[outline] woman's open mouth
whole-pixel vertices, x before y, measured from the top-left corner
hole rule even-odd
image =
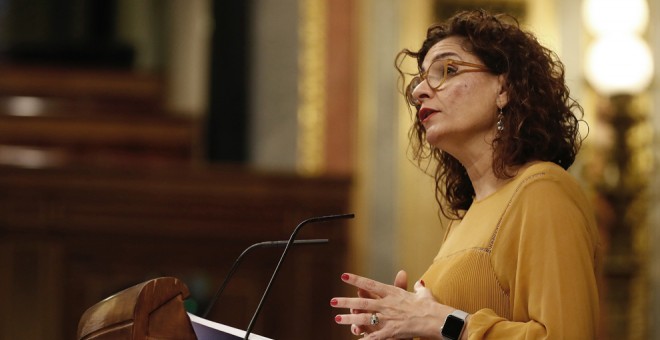
[[[419,110],[418,117],[420,122],[424,123],[429,117],[437,112],[439,112],[438,111],[428,108],[423,108]]]

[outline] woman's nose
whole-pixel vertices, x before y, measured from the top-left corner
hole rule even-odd
[[[427,99],[431,97],[433,92],[426,81],[421,81],[413,90],[411,94],[414,99],[414,100],[420,104],[422,103],[424,99]]]

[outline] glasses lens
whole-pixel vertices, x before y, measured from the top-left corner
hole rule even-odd
[[[445,60],[437,60],[430,65],[427,78],[428,83],[431,88],[436,89],[440,87],[444,80],[446,76],[445,72],[446,68],[445,66],[446,62]]]

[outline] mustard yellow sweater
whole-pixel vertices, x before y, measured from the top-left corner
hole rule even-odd
[[[466,330],[470,339],[595,339],[599,307],[596,274],[600,255],[597,226],[589,202],[573,177],[554,163],[543,162],[532,165],[495,193],[480,201],[474,202],[462,220],[451,223],[445,236],[445,240],[432,264],[422,278],[439,302],[472,314]]]

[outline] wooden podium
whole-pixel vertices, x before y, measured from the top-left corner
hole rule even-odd
[[[174,277],[163,277],[150,280],[139,284],[122,291],[96,304],[85,311],[81,318],[78,326],[77,339],[82,340],[128,339],[133,340],[180,339],[180,340],[197,339],[189,318],[183,306],[183,300],[189,296],[189,291],[184,283]]]

